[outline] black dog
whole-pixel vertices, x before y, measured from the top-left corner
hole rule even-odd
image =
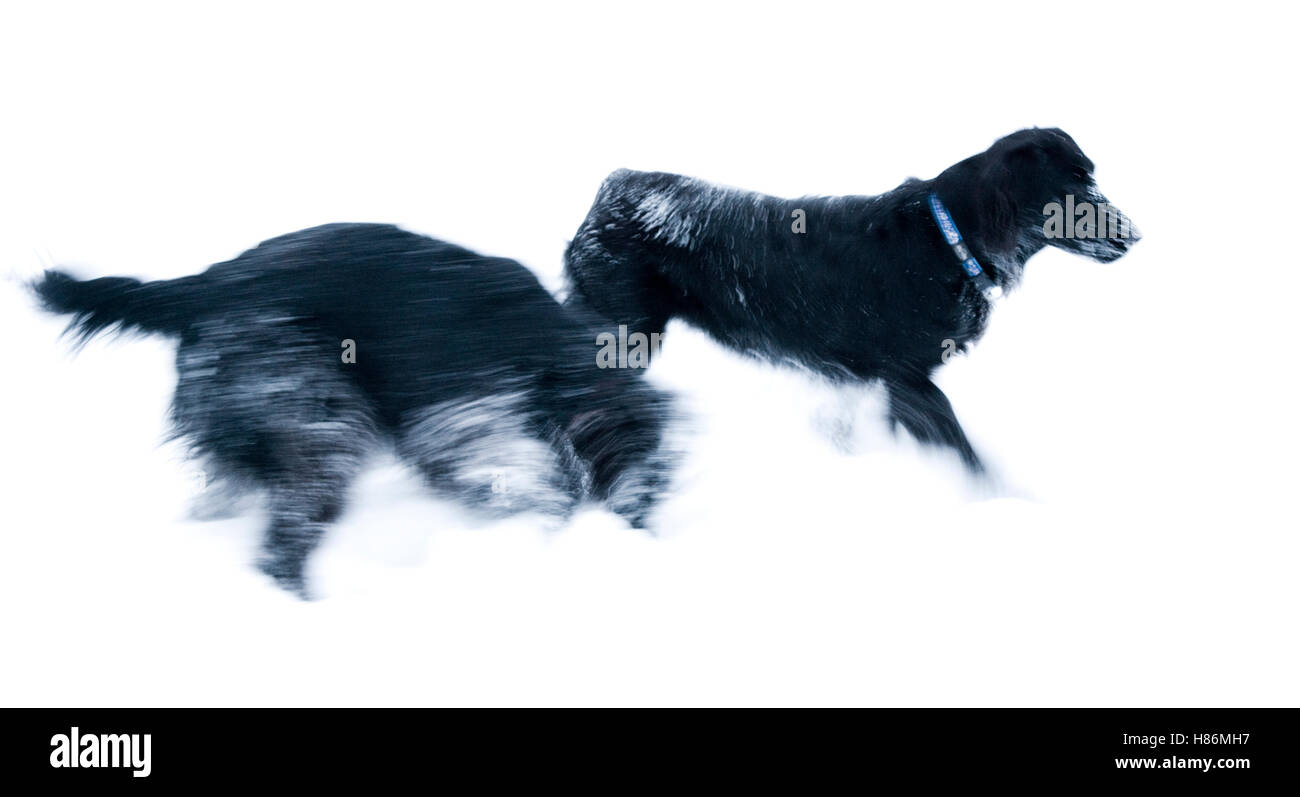
[[[560,306],[525,267],[385,225],[336,223],[281,236],[194,276],[149,283],[117,277],[78,281],[60,272],[48,272],[33,286],[48,310],[75,315],[71,325],[83,339],[111,327],[177,336],[179,381],[173,405],[174,428],[220,477],[266,491],[271,519],[260,567],[282,585],[303,595],[305,559],[344,505],[346,489],[372,448],[387,442],[435,488],[495,514],[533,510],[565,517],[584,499],[601,501],[639,528],[665,484],[670,462],[661,441],[670,410],[668,398],[628,371],[596,368],[596,327],[578,311]]]
[[[931,372],[952,353],[963,350],[984,332],[994,293],[1017,284],[1027,259],[1049,244],[1105,262],[1118,258],[1138,239],[1127,218],[1111,207],[1092,182],[1093,164],[1066,133],[1056,129],[1031,129],[1015,133],[927,181],[913,179],[880,196],[814,197],[790,200],[721,187],[679,175],[618,170],[607,178],[565,255],[571,305],[585,305],[634,332],[659,333],[676,316],[704,329],[719,341],[745,353],[806,367],[836,380],[881,380],[888,387],[891,419],[921,441],[955,448],[972,472],[983,470],[945,395],[930,381]],[[1049,202],[1073,209],[1093,205],[1092,225],[1052,230],[1047,223]]]

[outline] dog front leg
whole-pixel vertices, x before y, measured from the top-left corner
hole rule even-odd
[[[920,443],[949,447],[957,452],[968,469],[975,474],[983,474],[986,470],[956,418],[950,402],[943,392],[926,376],[908,375],[885,379],[890,401],[890,421],[896,427],[899,423]]]

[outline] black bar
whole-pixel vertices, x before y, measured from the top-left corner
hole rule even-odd
[[[711,710],[169,709],[13,709],[0,712],[0,764],[6,777],[36,778],[43,783],[92,786],[109,780],[134,788],[187,784],[287,783],[337,785],[339,778],[449,785],[452,774],[483,787],[517,775],[535,779],[534,786],[590,781],[610,787],[697,782],[702,778],[780,780],[807,785],[846,779],[853,788],[898,778],[1005,784],[1105,783],[1182,784],[1195,780],[1220,786],[1261,778],[1293,778],[1298,743],[1296,709],[1024,709]],[[138,754],[149,734],[149,775],[136,777],[132,766],[56,768],[50,762],[75,727],[81,747],[105,752],[102,736],[135,735]]]

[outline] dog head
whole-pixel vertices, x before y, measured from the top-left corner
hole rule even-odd
[[[1033,128],[1014,133],[999,140],[983,155],[984,169],[983,180],[992,185],[996,193],[995,212],[1014,229],[1020,242],[1052,246],[1103,262],[1110,262],[1124,255],[1142,237],[1134,224],[1100,192],[1093,178],[1094,165],[1068,134],[1056,128]]]

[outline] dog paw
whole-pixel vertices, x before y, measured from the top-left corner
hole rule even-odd
[[[290,561],[272,554],[264,554],[257,562],[257,568],[266,575],[270,576],[279,587],[305,601],[314,600],[312,593],[308,590],[304,569],[304,563],[300,561]]]

